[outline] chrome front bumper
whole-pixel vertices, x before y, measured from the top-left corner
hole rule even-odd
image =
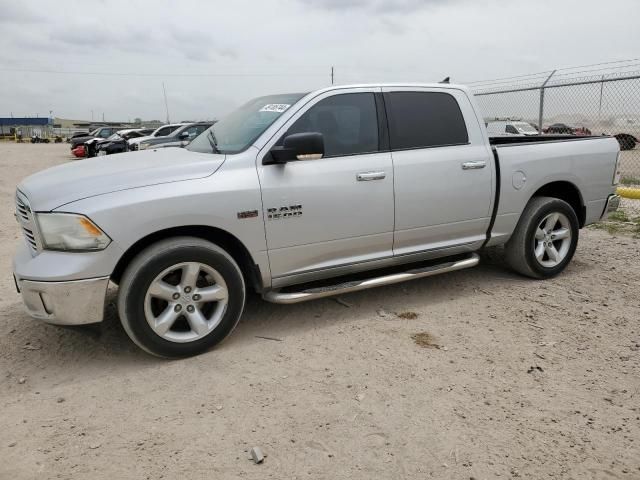
[[[600,220],[603,220],[607,218],[609,213],[616,211],[618,209],[620,202],[620,196],[615,194],[611,194],[607,199],[603,212],[601,216]]]
[[[110,277],[101,277],[92,279],[82,280],[51,282],[35,281],[16,278],[16,284],[22,296],[26,309],[30,316],[52,324],[63,325],[79,325],[102,322],[103,318],[106,292]]]

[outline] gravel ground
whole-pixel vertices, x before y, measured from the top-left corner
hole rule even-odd
[[[564,275],[549,281],[533,281],[514,275],[501,265],[498,251],[485,254],[479,268],[348,295],[292,306],[271,305],[254,296],[249,299],[245,316],[232,336],[217,348],[198,357],[179,361],[164,361],[150,357],[133,346],[119,325],[112,298],[102,326],[68,330],[40,323],[25,314],[11,278],[11,254],[20,237],[12,214],[15,184],[29,173],[70,160],[67,145],[0,144],[1,245],[0,306],[0,479],[62,478],[103,479],[183,478],[454,479],[640,479],[640,240],[592,229],[583,230],[576,257]],[[247,459],[247,450],[258,445],[268,457],[260,466]]]

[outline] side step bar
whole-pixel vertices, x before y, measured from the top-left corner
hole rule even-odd
[[[368,279],[346,282],[339,284],[316,288],[312,288],[297,292],[288,292],[284,293],[277,290],[270,291],[263,295],[264,299],[273,303],[290,304],[341,294],[357,291],[380,286],[389,285],[406,281],[464,269],[476,266],[479,262],[479,257],[476,253],[472,253],[468,258],[461,260],[447,262],[440,264],[372,278]]]

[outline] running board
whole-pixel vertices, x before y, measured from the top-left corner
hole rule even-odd
[[[284,304],[291,304],[341,294],[348,293],[371,288],[388,285],[464,269],[476,266],[479,262],[479,256],[473,252],[468,258],[410,270],[403,272],[376,277],[363,280],[351,281],[324,287],[312,288],[296,292],[281,292],[278,290],[269,291],[263,295],[264,299],[270,302]]]

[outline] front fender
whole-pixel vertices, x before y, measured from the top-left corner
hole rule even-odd
[[[119,191],[88,198],[67,204],[55,211],[83,213],[108,234],[119,251],[125,252],[139,240],[163,230],[188,226],[209,226],[224,230],[240,240],[256,263],[265,271],[269,271],[267,257],[260,189],[255,166],[251,161],[251,167],[242,168],[241,162],[226,162],[217,172],[209,177]],[[239,218],[239,212],[257,211],[257,216],[243,216]],[[112,272],[120,258],[116,258],[111,268]]]

